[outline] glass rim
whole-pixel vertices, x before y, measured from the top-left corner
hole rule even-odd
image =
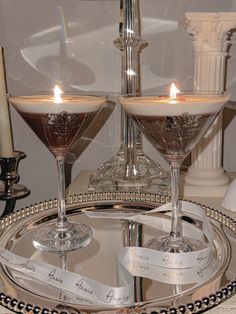
[[[24,91],[10,92],[6,93],[6,97],[22,97],[37,96],[35,95],[42,96],[53,96],[54,94],[53,90],[44,90],[46,91],[40,90],[42,91]],[[101,97],[109,97],[109,95],[108,93],[93,91],[77,91],[63,90],[61,94],[62,95],[74,95],[72,96],[78,95],[82,96]]]
[[[202,90],[181,90],[181,91],[177,93],[176,97],[183,95],[190,96],[196,95],[215,96],[226,96],[230,97],[232,94],[232,92],[228,91],[220,91]],[[169,92],[170,91],[165,90],[162,91],[148,91],[133,93],[128,93],[120,94],[119,98],[139,98],[147,96],[153,96],[162,97],[160,96],[166,97],[170,97]]]

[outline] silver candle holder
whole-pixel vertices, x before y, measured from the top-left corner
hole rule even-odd
[[[14,151],[13,156],[7,157],[0,157],[0,162],[1,172],[0,179],[3,184],[3,188],[0,192],[0,200],[6,201],[5,209],[2,215],[6,215],[13,211],[16,199],[19,199],[28,196],[30,192],[24,185],[18,184],[20,177],[18,173],[18,166],[20,161],[26,157],[25,153],[18,151]]]

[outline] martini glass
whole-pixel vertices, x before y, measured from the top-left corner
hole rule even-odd
[[[183,236],[181,222],[179,216],[179,181],[180,167],[183,161],[192,150],[223,108],[230,96],[228,93],[222,93],[197,91],[193,91],[182,94],[172,90],[169,97],[162,94],[144,94],[135,96],[129,95],[124,95],[120,97],[120,103],[130,116],[138,125],[145,135],[170,165],[171,171],[172,203],[171,228],[170,235],[152,239],[148,242],[146,246],[152,249],[168,252],[186,252],[195,251],[203,248],[204,244],[197,240]]]
[[[89,226],[82,224],[69,222],[66,216],[65,199],[65,181],[64,164],[65,158],[71,147],[75,139],[79,138],[97,114],[102,104],[106,103],[106,97],[100,96],[91,96],[76,92],[77,93],[70,92],[62,93],[60,89],[56,86],[53,93],[37,93],[37,94],[9,96],[9,100],[21,116],[51,152],[56,159],[58,179],[58,212],[57,221],[49,222],[42,225],[35,231],[33,239],[33,245],[38,249],[43,251],[58,252],[62,252],[74,250],[87,245],[91,241],[92,235],[92,231]]]

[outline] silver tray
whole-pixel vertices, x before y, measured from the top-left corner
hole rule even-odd
[[[236,228],[236,221],[218,211],[203,206],[206,213],[215,232],[216,267],[206,279],[182,285],[168,284],[164,282],[137,277],[134,278],[135,286],[135,302],[132,307],[120,308],[109,308],[98,306],[88,306],[75,304],[58,290],[53,288],[17,275],[13,270],[1,264],[0,279],[0,304],[8,309],[22,313],[104,313],[119,313],[125,311],[125,313],[149,313],[153,314],[160,313],[200,313],[220,303],[234,294],[236,290],[235,272]],[[93,230],[94,238],[89,246],[80,250],[68,253],[66,260],[67,269],[87,276],[108,285],[116,286],[116,257],[118,252],[124,245],[141,246],[143,242],[156,235],[157,231],[136,223],[118,220],[106,219],[92,219],[83,214],[82,211],[96,211],[137,212],[154,208],[168,201],[168,197],[154,194],[124,193],[99,193],[74,196],[67,197],[67,213],[70,220],[77,220],[89,224]],[[45,222],[56,218],[57,200],[49,200],[23,209],[0,220],[0,245],[14,253],[33,259],[45,261],[56,266],[61,266],[64,262],[56,254],[44,253],[35,250],[31,240],[34,229]]]

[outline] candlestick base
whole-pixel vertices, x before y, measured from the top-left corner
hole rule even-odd
[[[15,151],[13,156],[7,157],[0,157],[0,161],[1,171],[0,180],[1,180],[3,184],[3,188],[0,192],[0,200],[6,200],[17,199],[22,198],[28,196],[30,192],[25,186],[20,184],[15,184],[19,181],[18,168],[19,162],[20,160],[25,158],[26,156],[23,152],[17,151]]]
[[[137,150],[137,171],[136,175],[129,176],[125,176],[126,170],[125,154],[122,149],[114,157],[100,166],[96,173],[90,176],[89,183],[88,192],[103,192],[105,191],[114,192],[118,191],[123,192],[131,191],[142,192],[149,192],[166,194],[170,194],[170,176],[169,172],[165,171],[158,165],[152,160],[144,154],[142,150]]]

